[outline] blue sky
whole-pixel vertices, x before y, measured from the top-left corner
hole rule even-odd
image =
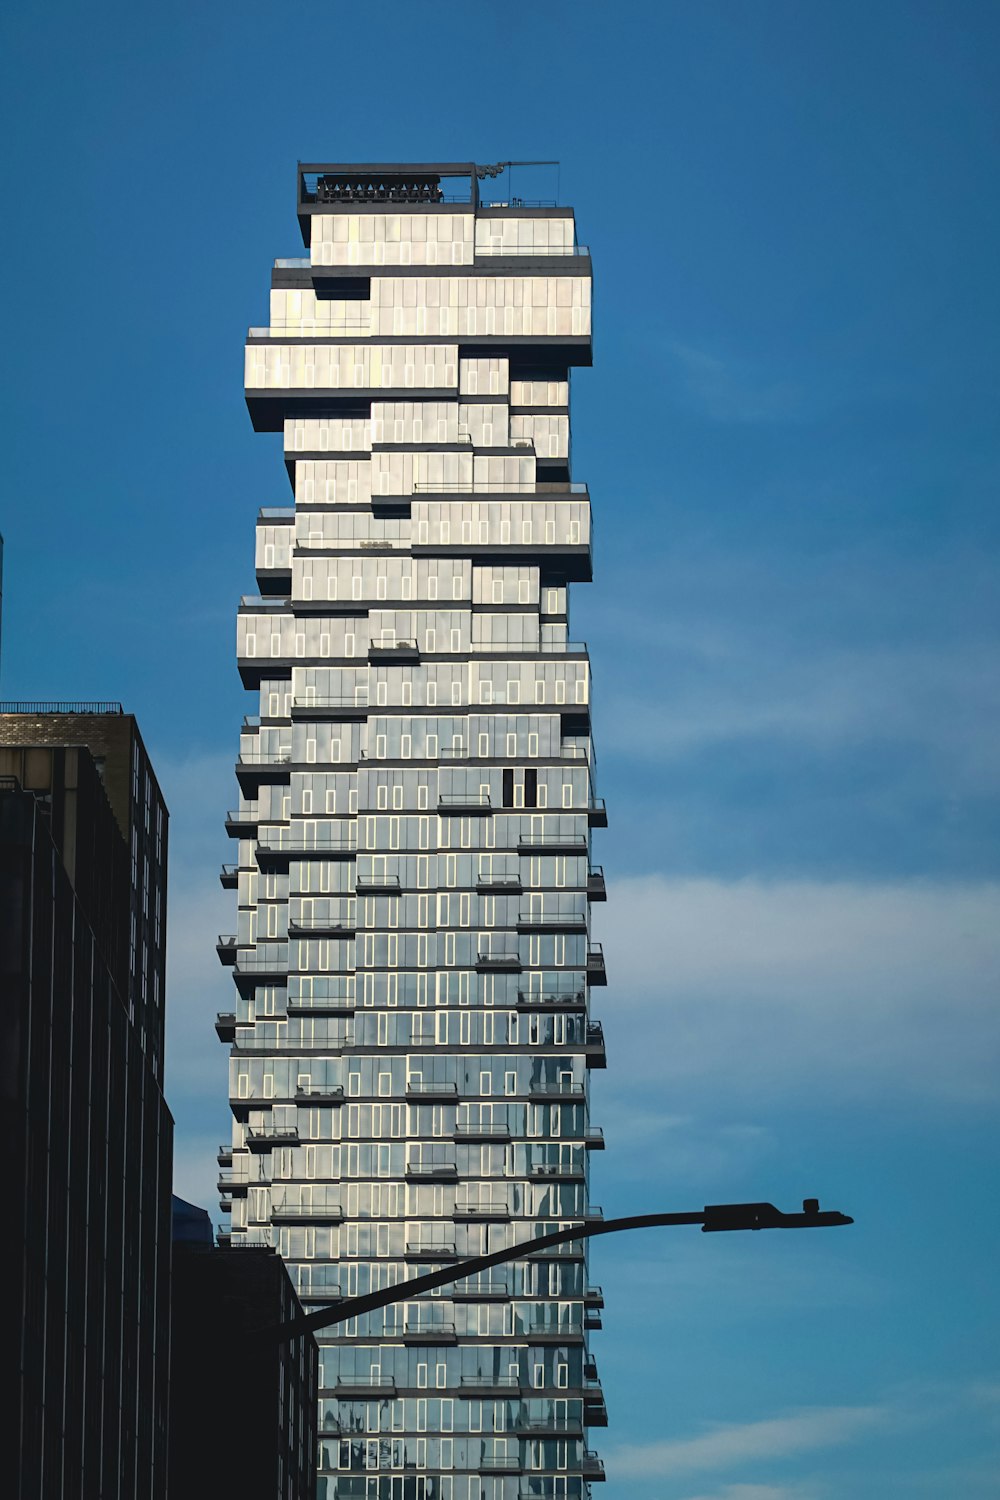
[[[6,541],[3,696],[120,698],[138,715],[173,810],[168,1094],[178,1123],[178,1186],[210,1204],[216,1143],[227,1135],[223,1056],[211,1019],[231,996],[212,943],[233,921],[217,881],[243,695],[234,665],[234,606],[252,584],[252,529],[257,505],[289,502],[276,438],[253,436],[240,395],[244,327],[264,320],[270,258],[302,253],[292,209],[295,160],[560,158],[562,191],[595,255],[596,367],[574,378],[574,474],[590,482],[596,514],[596,584],[579,592],[573,631],[592,645],[601,782],[613,822],[600,847],[612,898],[599,920],[612,981],[600,1000],[611,1064],[594,1089],[609,1143],[594,1190],[607,1213],[817,1193],[858,1220],[836,1235],[624,1236],[594,1249],[593,1272],[609,1303],[597,1351],[612,1427],[591,1436],[609,1466],[604,1500],[987,1500],[1000,1485],[996,1174],[1000,849],[997,665],[1000,14],[986,3],[866,3],[431,3],[135,6],[9,6],[2,22],[7,294],[3,531]]]

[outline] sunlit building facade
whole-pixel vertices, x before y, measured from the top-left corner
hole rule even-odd
[[[227,818],[239,857],[221,876],[238,894],[238,931],[218,945],[236,980],[236,1010],[217,1019],[231,1054],[232,1149],[219,1154],[229,1242],[278,1248],[308,1309],[590,1218],[588,1159],[604,1140],[590,1119],[588,1077],[605,1062],[601,1025],[591,1017],[591,987],[606,982],[602,954],[590,935],[590,903],[605,899],[603,875],[591,862],[591,831],[606,822],[594,785],[588,649],[569,635],[569,585],[591,579],[590,495],[570,478],[570,369],[591,364],[591,265],[567,207],[480,201],[498,169],[435,165],[299,167],[297,210],[308,257],[274,262],[269,326],[248,331],[245,392],[255,428],[281,434],[295,505],[259,511],[256,536],[257,595],[240,603],[238,668],[258,700],[240,735],[238,807]],[[319,1495],[328,1500],[582,1500],[603,1472],[586,1433],[607,1418],[588,1339],[602,1300],[588,1283],[586,1245],[578,1242],[362,1317],[320,1336]]]

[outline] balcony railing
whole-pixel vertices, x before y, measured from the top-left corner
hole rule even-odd
[[[525,991],[519,990],[517,994],[518,1005],[528,1005],[570,1007],[580,1008],[586,1005],[586,994],[584,990],[564,991]]]
[[[552,493],[588,494],[588,486],[583,483],[549,483],[541,490],[537,481],[501,481],[497,482],[475,481],[421,481],[413,484],[413,493],[437,493],[442,494],[465,493],[538,493],[541,499]],[[585,538],[580,543],[558,542],[544,544],[551,546],[588,544]]]
[[[294,1095],[295,1104],[314,1106],[325,1104],[341,1104],[344,1099],[344,1090],[342,1085],[313,1085],[296,1089]]]
[[[455,1136],[461,1138],[503,1140],[509,1140],[511,1136],[511,1131],[508,1123],[491,1121],[479,1123],[468,1121],[458,1121],[455,1126]]]
[[[357,332],[369,332],[371,328],[371,316],[351,319],[345,318],[311,326],[305,326],[300,322],[273,322],[267,326],[250,326],[247,330],[247,339],[272,338],[280,341],[290,338],[310,338],[330,336],[334,337]]]
[[[250,1148],[267,1149],[275,1145],[291,1145],[299,1142],[299,1134],[297,1126],[258,1126],[247,1129],[247,1143]]]
[[[492,951],[478,953],[476,961],[476,968],[482,970],[521,970],[523,966],[520,956],[516,951]]]
[[[528,1084],[528,1093],[533,1096],[574,1097],[583,1097],[585,1093],[585,1087],[582,1083],[545,1080],[536,1080]]]
[[[563,929],[574,929],[584,932],[587,927],[587,915],[581,912],[568,912],[523,911],[518,913],[518,927],[547,927]]]
[[[546,256],[590,257],[590,250],[588,246],[579,245],[565,246],[515,245],[506,244],[499,247],[475,245],[475,256],[514,257],[530,258]]]
[[[309,837],[287,830],[282,835],[265,835],[258,840],[258,848],[266,852],[306,852],[315,850],[330,851],[337,850],[354,852],[357,846],[357,834],[341,835],[314,835]]]
[[[458,1089],[457,1081],[442,1081],[408,1078],[406,1082],[406,1095],[417,1097],[457,1097]]]
[[[451,792],[439,794],[437,807],[440,814],[487,813],[493,810],[489,792]]]
[[[568,834],[548,833],[518,835],[518,849],[547,849],[551,851],[564,849],[568,851],[583,853],[588,849],[588,838],[582,834]]]

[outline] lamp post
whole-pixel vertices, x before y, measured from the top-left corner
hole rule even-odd
[[[818,1199],[805,1199],[801,1213],[784,1213],[769,1203],[709,1205],[699,1211],[640,1215],[574,1225],[491,1253],[458,1262],[376,1292],[348,1298],[283,1323],[259,1330],[254,1339],[269,1337],[279,1344],[309,1331],[328,1328],[359,1315],[393,1303],[411,1299],[439,1286],[455,1282],[495,1266],[521,1259],[560,1244],[633,1229],[700,1225],[703,1232],[831,1227],[853,1224],[853,1219],[837,1211],[821,1211]]]

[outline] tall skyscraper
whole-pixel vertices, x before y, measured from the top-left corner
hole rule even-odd
[[[163,1500],[166,1485],[172,1121],[162,1095],[163,1000],[167,812],[135,722],[114,704],[1,704],[0,709],[0,1109],[7,1160],[3,1249],[8,1261],[2,1347],[5,1392],[17,1392],[15,1438],[5,1445],[3,1495],[46,1500]]]
[[[604,1141],[590,1121],[588,1073],[605,1062],[601,1025],[590,1017],[591,986],[606,983],[602,954],[590,939],[590,903],[606,898],[602,873],[590,863],[591,830],[606,823],[594,786],[588,649],[569,635],[569,585],[591,579],[590,495],[570,478],[570,369],[591,363],[591,265],[569,208],[516,201],[481,203],[479,183],[499,174],[470,164],[300,165],[297,214],[308,257],[274,262],[269,326],[248,331],[245,393],[256,430],[281,432],[295,506],[260,510],[255,541],[259,596],[243,599],[238,616],[238,667],[260,706],[243,724],[237,770],[241,802],[226,824],[240,852],[221,880],[238,891],[238,933],[220,939],[220,957],[235,967],[236,1011],[218,1017],[219,1036],[231,1042],[232,1152],[221,1155],[233,1244],[271,1243],[282,1252],[306,1306],[366,1291],[590,1217],[588,1155]],[[581,1500],[604,1471],[586,1447],[586,1427],[607,1421],[587,1336],[601,1304],[580,1242],[365,1316],[322,1335],[318,1465],[322,1500]]]

